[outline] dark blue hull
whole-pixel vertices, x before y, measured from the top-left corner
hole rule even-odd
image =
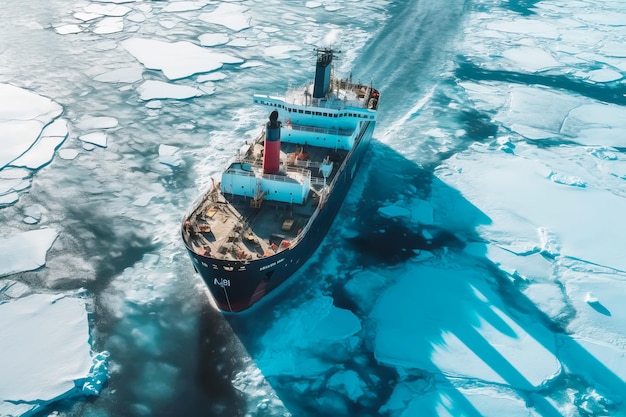
[[[279,286],[299,269],[317,249],[332,224],[361,164],[373,133],[375,123],[370,122],[359,137],[351,154],[346,159],[344,169],[337,174],[336,181],[331,193],[309,229],[298,243],[271,256],[249,261],[228,261],[199,255],[188,248],[188,252],[196,270],[203,278],[217,305],[223,311],[238,312],[248,308]]]

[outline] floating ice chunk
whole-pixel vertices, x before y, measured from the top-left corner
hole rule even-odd
[[[262,66],[264,65],[264,63],[260,61],[248,61],[239,66],[241,67],[239,68],[250,68]]]
[[[228,46],[242,48],[251,46],[255,44],[257,42],[246,38],[236,38],[227,43]]]
[[[123,47],[138,60],[148,68],[161,70],[166,77],[172,80],[187,77],[197,73],[208,72],[221,68],[224,63],[234,64],[243,62],[243,60],[224,53],[216,53],[191,43],[183,41],[172,43],[149,39],[137,38],[131,38],[122,42]]]
[[[78,156],[79,152],[75,149],[65,148],[67,149],[62,149],[58,151],[58,154],[61,159],[69,160],[73,160],[74,159]]]
[[[615,81],[622,79],[623,75],[619,72],[611,69],[603,69],[599,70],[595,70],[590,72],[588,78],[589,80],[594,82],[603,83]]]
[[[290,52],[297,51],[301,50],[301,48],[297,46],[291,45],[275,45],[264,49],[263,52],[267,57],[278,59],[286,59],[291,57]]]
[[[19,196],[17,192],[12,192],[2,195],[0,195],[0,208],[8,206],[15,204],[19,200]]]
[[[387,280],[381,275],[371,271],[363,271],[357,273],[345,284],[344,288],[350,295],[351,300],[358,306],[361,311],[369,313],[376,301],[377,296],[384,290],[387,285]]]
[[[405,217],[410,217],[411,212],[407,209],[396,204],[392,204],[378,209],[378,213],[383,216],[388,218]]]
[[[69,296],[45,294],[36,294],[0,304],[0,375],[0,391],[2,395],[0,401],[0,415],[20,415],[26,412],[36,413],[51,403],[70,396],[98,394],[99,389],[77,391],[86,381],[94,382],[93,377],[102,384],[106,379],[108,372],[105,366],[98,365],[102,360],[99,356],[92,360],[91,353],[88,319],[84,300]]]
[[[49,249],[57,238],[57,230],[50,228],[44,228],[24,232],[8,237],[0,239],[0,277],[20,272],[28,271],[37,269],[45,265],[46,255]]]
[[[317,8],[321,6],[322,6],[322,4],[316,1],[308,1],[305,3],[305,7],[313,9],[313,8]]]
[[[2,143],[2,147],[0,147],[0,170],[10,163],[14,160],[27,152],[30,147],[36,142],[44,125],[41,122],[34,120],[29,121],[14,121],[0,122],[0,143]]]
[[[611,238],[598,240],[597,236],[626,236],[626,225],[623,221],[623,214],[626,210],[626,199],[606,190],[604,185],[581,187],[565,187],[546,180],[546,175],[551,169],[546,166],[545,160],[561,172],[574,172],[586,175],[583,179],[587,181],[594,177],[581,169],[576,160],[587,153],[585,149],[570,155],[571,150],[559,147],[548,150],[530,149],[524,157],[490,151],[480,152],[477,146],[472,156],[465,154],[452,157],[446,164],[456,166],[456,170],[447,171],[448,175],[440,177],[442,181],[461,192],[469,202],[490,219],[479,225],[479,233],[489,240],[496,241],[505,235],[531,240],[539,226],[551,233],[545,242],[556,242],[543,249],[547,255],[560,255],[588,261],[600,265],[608,266],[621,270],[626,270],[626,259],[623,255],[620,244]],[[441,210],[450,210],[442,200]]]
[[[135,12],[136,13],[131,13],[126,16],[126,19],[132,22],[139,23],[141,23],[145,21],[146,19],[145,15],[143,13]]]
[[[312,330],[312,336],[320,340],[329,341],[341,340],[349,338],[361,330],[361,324],[359,318],[349,310],[338,308],[333,306],[323,318],[316,324]]]
[[[102,132],[92,132],[87,134],[79,136],[79,138],[82,142],[98,146],[103,148],[107,148],[107,137],[106,133]]]
[[[227,75],[221,72],[211,72],[213,73],[206,74],[202,74],[197,77],[197,81],[201,83],[205,83],[211,81],[218,81],[227,78]]]
[[[131,11],[130,7],[110,4],[106,4],[92,3],[83,10],[87,13],[106,16],[121,17],[125,15]]]
[[[54,153],[62,144],[65,140],[65,137],[54,136],[50,137],[42,137],[23,155],[12,162],[11,165],[17,167],[23,167],[36,170],[50,163],[54,157]]]
[[[340,371],[332,375],[329,379],[327,384],[328,388],[335,390],[345,395],[354,402],[364,395],[364,388],[366,388],[366,384],[360,377],[358,373],[352,370],[347,370],[343,371]]]
[[[205,2],[191,1],[173,1],[162,9],[165,12],[180,12],[196,10],[203,8],[206,3]]]
[[[0,182],[0,195],[9,194],[7,193],[22,191],[30,186],[30,179],[13,178],[15,179],[5,179]]]
[[[118,126],[118,120],[112,117],[102,116],[82,116],[78,121],[75,126],[82,130],[89,130],[102,129],[113,128]]]
[[[0,83],[0,93],[4,99],[0,103],[0,120],[28,120],[35,119],[43,122],[47,122],[56,117],[61,113],[63,108],[49,99],[24,89],[7,84]]]
[[[161,100],[151,100],[145,104],[146,108],[153,109],[161,109],[163,106],[163,104]]]
[[[174,146],[162,144],[159,147],[159,162],[165,165],[174,167],[178,167],[183,164],[183,162],[179,154],[178,155],[179,148]]]
[[[140,99],[146,101],[156,99],[186,99],[199,96],[204,95],[203,91],[196,87],[180,85],[153,80],[148,80],[138,87],[138,91],[140,94]]]
[[[338,348],[348,349],[355,344],[350,340],[361,328],[359,319],[350,311],[334,307],[332,297],[323,296],[314,298],[306,302],[298,310],[292,310],[289,314],[274,321],[272,326],[264,335],[261,342],[263,347],[257,362],[266,376],[286,374],[294,376],[309,376],[318,375],[329,370],[334,365],[323,359],[325,355],[317,356],[325,347],[334,350]],[[332,356],[333,352],[326,352]]]
[[[528,71],[535,72],[557,67],[562,66],[562,64],[555,59],[551,54],[540,48],[523,46],[506,50],[503,52],[503,56],[513,61],[523,69]]]
[[[203,13],[199,15],[200,19],[206,22],[224,26],[236,32],[246,29],[250,27],[250,18],[244,15],[248,8],[239,4],[227,3],[220,3],[214,11],[209,13]]]
[[[419,199],[414,199],[410,201],[410,216],[413,221],[419,224],[424,225],[434,225],[434,213],[433,208],[430,202]]]
[[[123,68],[104,73],[95,77],[94,76],[94,80],[102,82],[109,82],[132,83],[138,81],[142,79],[143,68],[137,68]]]
[[[83,394],[87,396],[98,396],[103,386],[107,380],[109,371],[108,364],[109,353],[105,351],[97,354],[93,357],[92,364],[90,368],[88,376],[83,380],[78,380],[78,382]]]
[[[620,147],[624,145],[624,138],[626,135],[626,110],[623,106],[610,104],[596,103],[585,103],[571,110],[562,125],[562,133],[567,136],[571,137],[578,142],[582,144],[593,145],[600,145]]]
[[[25,207],[23,213],[26,218],[30,218],[34,220],[35,222],[39,222],[41,220],[42,214],[42,213],[45,209],[41,206],[37,204],[38,205],[32,205]]]
[[[386,364],[509,385],[515,388],[533,390],[541,387],[561,372],[561,364],[552,353],[556,350],[553,335],[540,324],[529,318],[520,318],[506,313],[506,307],[500,298],[483,279],[480,272],[467,269],[447,270],[416,266],[407,269],[396,284],[387,289],[379,299],[370,316],[378,323],[375,341],[375,355],[378,360]]]
[[[102,15],[97,13],[96,13],[77,12],[73,14],[75,18],[80,20],[84,22],[86,22],[102,17]]]
[[[123,18],[119,17],[107,17],[99,21],[93,31],[94,33],[99,34],[110,34],[119,32],[123,31],[124,27],[124,23]]]
[[[25,153],[38,139],[44,127],[61,114],[63,108],[51,100],[26,90],[7,84],[0,84],[0,123],[0,160],[0,170],[8,164]]]
[[[424,393],[411,393],[405,389],[404,395],[412,395],[400,403],[388,403],[380,411],[395,410],[402,410],[401,416],[427,416],[450,417],[475,415],[486,416],[531,417],[536,417],[542,415],[528,408],[525,399],[521,398],[512,391],[490,387],[469,389],[443,388]],[[404,384],[400,384],[394,391],[394,393]]]
[[[202,35],[198,38],[202,46],[213,46],[222,45],[226,44],[229,40],[229,35],[222,33],[210,33]]]
[[[74,24],[69,24],[60,26],[54,28],[55,32],[56,32],[61,35],[74,34],[82,32],[82,28],[78,25]]]

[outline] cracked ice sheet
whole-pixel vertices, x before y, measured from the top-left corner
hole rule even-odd
[[[0,84],[0,124],[0,169],[26,153],[36,142],[45,126],[50,123],[61,114],[62,110],[61,106],[49,99],[24,89],[7,84]]]
[[[88,319],[83,300],[79,298],[48,294],[36,294],[0,304],[0,376],[0,415],[28,415],[41,410],[43,406],[77,392],[77,382],[88,377],[92,363]]]
[[[483,416],[532,417],[539,416],[534,410],[527,408],[525,399],[507,390],[493,387],[461,389],[451,389],[447,387],[438,387],[436,391],[419,393],[425,389],[417,382],[412,383],[402,382],[395,387],[389,401],[382,407],[381,412],[391,412],[404,410],[401,416],[428,416],[449,417],[478,415]]]
[[[553,147],[546,149],[539,149],[519,143],[515,150],[518,155],[503,152],[485,145],[474,145],[467,151],[451,158],[437,170],[437,176],[449,186],[459,190],[464,197],[490,219],[490,224],[475,225],[482,237],[503,247],[519,245],[520,240],[527,242],[529,247],[537,246],[550,256],[560,255],[620,270],[626,271],[626,260],[620,238],[626,235],[626,224],[623,220],[623,214],[626,210],[626,184],[610,175],[602,176],[600,168],[605,162],[584,147]],[[435,203],[435,213],[439,212],[439,223],[446,224],[446,218],[456,215],[463,217],[463,213],[452,213],[443,200]]]
[[[576,310],[576,315],[567,325],[567,331],[574,335],[573,341],[566,337],[562,337],[561,357],[564,358],[570,372],[580,375],[591,382],[601,393],[618,402],[624,400],[626,373],[626,311],[623,300],[626,296],[626,275],[584,265],[578,263],[565,271],[560,278],[571,306]],[[581,358],[585,351],[589,353],[593,360]]]
[[[542,387],[561,372],[561,365],[553,353],[556,349],[553,335],[540,324],[526,317],[517,317],[508,313],[503,302],[479,273],[471,269],[443,269],[415,266],[401,272],[397,283],[385,291],[378,300],[370,316],[378,325],[375,338],[375,355],[377,360],[388,365],[409,369],[419,369],[448,376],[508,385],[516,389],[534,390]]]
[[[472,29],[465,32],[459,50],[463,51],[482,67],[504,69],[516,72],[520,70],[534,72],[549,68],[566,69],[576,68],[580,70],[576,74],[580,79],[602,82],[605,77],[595,75],[598,66],[613,67],[623,70],[623,60],[613,59],[623,55],[623,46],[626,36],[622,6],[618,1],[613,3],[582,1],[573,3],[559,4],[552,2],[538,2],[533,5],[541,19],[529,16],[511,14],[506,8],[492,9],[487,13],[473,13],[469,15],[469,23],[465,26]],[[507,56],[514,59],[493,59],[493,56]],[[603,10],[597,14],[590,14],[588,10]],[[611,71],[610,67],[601,70]]]
[[[0,277],[13,274],[20,272],[35,270],[45,265],[46,257],[48,251],[56,239],[58,234],[56,230],[51,228],[43,228],[24,232],[8,237],[0,239]]]
[[[604,103],[581,96],[577,96],[542,87],[522,86],[507,87],[504,83],[461,83],[473,101],[480,103],[482,108],[487,111],[494,109],[498,111],[494,119],[519,134],[530,139],[551,139],[561,136],[581,144],[591,146],[623,146],[626,133],[626,108],[616,104]]]
[[[314,298],[304,303],[299,310],[294,310],[287,316],[277,319],[263,337],[262,344],[268,348],[256,359],[265,376],[281,375],[286,374],[296,376],[312,376],[322,374],[333,367],[333,362],[325,361],[309,351],[312,346],[323,346],[333,341],[335,347],[344,345],[349,351],[355,347],[358,339],[353,336],[361,330],[360,320],[351,311],[333,306],[333,298],[326,296]]]

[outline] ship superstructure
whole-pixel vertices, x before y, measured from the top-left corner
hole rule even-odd
[[[317,49],[315,81],[310,85],[289,90],[284,97],[253,95],[253,102],[268,109],[269,118],[262,133],[257,139],[244,144],[216,183],[201,197],[183,219],[182,236],[196,270],[201,274],[220,309],[231,312],[245,310],[294,273],[315,250],[328,230],[361,162],[366,144],[373,132],[380,94],[373,87],[332,77],[332,63],[335,53],[332,49]]]

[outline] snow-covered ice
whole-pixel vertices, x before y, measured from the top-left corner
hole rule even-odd
[[[173,80],[188,77],[194,74],[208,72],[219,69],[225,64],[233,64],[242,63],[243,59],[224,53],[214,52],[187,41],[169,42],[143,38],[131,38],[122,42],[122,46],[147,68],[161,70],[168,79]]]
[[[69,396],[82,396],[97,395],[107,378],[107,353],[97,354],[91,351],[88,318],[84,300],[78,297],[50,294],[34,294],[0,303],[0,375],[0,414],[7,416],[30,415],[41,411],[49,404]]]
[[[0,239],[0,277],[9,275],[24,271],[30,271],[41,267],[45,265],[47,252],[58,236],[58,232],[52,228],[42,228],[23,232]]]

